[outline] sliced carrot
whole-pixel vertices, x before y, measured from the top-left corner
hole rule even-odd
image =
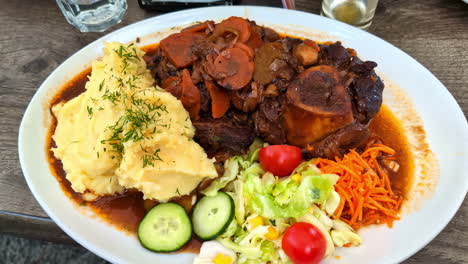
[[[347,223],[356,229],[366,225],[386,223],[390,228],[394,221],[399,219],[398,214],[403,198],[392,190],[390,179],[386,168],[380,165],[379,159],[383,158],[394,159],[395,151],[389,147],[382,144],[370,144],[361,155],[354,150],[352,150],[341,159],[336,158],[335,161],[319,158],[315,163],[318,168],[323,172],[336,174],[340,177],[335,187],[341,198],[340,203],[333,217],[339,219]]]
[[[199,23],[188,27],[181,30],[183,31],[180,32],[198,32],[204,30],[209,27],[209,24],[211,24],[213,28],[214,22],[212,21],[204,21],[206,22]]]
[[[190,72],[186,69],[182,69],[182,84],[181,82],[182,89],[182,94],[180,99],[184,107],[189,113],[191,118],[195,120],[199,119],[199,114],[201,106],[200,101],[200,93],[198,88],[194,85],[190,75]]]
[[[201,33],[191,32],[182,32],[173,34],[164,39],[160,43],[160,47],[165,54],[168,58],[171,63],[178,68],[186,67],[192,64],[196,60],[196,56],[192,52],[192,47],[195,41],[202,39],[205,36]]]
[[[254,56],[254,52],[251,47],[250,47],[245,44],[241,43],[237,42],[239,43],[235,43],[233,47],[235,48],[239,48],[245,52],[246,52],[247,55],[251,58],[255,57]]]
[[[210,81],[206,80],[205,81],[205,85],[209,93],[211,98],[212,108],[211,107],[212,113],[212,117],[215,118],[219,118],[223,116],[229,108],[230,106],[230,101],[228,93],[224,90],[220,88],[215,84]]]
[[[254,72],[254,64],[253,59],[249,57],[245,51],[239,48],[230,48],[221,52],[216,58],[214,62],[212,67],[209,67],[211,71],[210,73],[217,81],[220,85],[229,90],[236,90],[240,89],[246,85],[250,82],[253,76]]]
[[[171,76],[163,81],[162,86],[162,88],[168,92],[172,93],[171,94],[179,99],[182,95],[182,87],[180,83],[180,78],[176,76]]]
[[[251,29],[250,25],[245,19],[238,17],[232,16],[225,20],[215,26],[214,34],[215,34],[220,31],[224,31],[223,27],[224,28],[230,28],[234,29],[239,32],[238,41],[239,42],[246,42],[250,37],[251,33]]]

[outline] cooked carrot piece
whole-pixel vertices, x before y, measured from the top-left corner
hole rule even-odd
[[[235,48],[239,48],[246,52],[247,55],[251,58],[255,57],[254,56],[254,53],[251,47],[250,47],[245,44],[241,43],[237,42],[239,43],[235,43],[233,47]]]
[[[211,99],[212,107],[211,106],[212,113],[212,117],[215,118],[219,118],[223,116],[229,108],[230,106],[230,101],[228,93],[224,90],[220,88],[215,84],[210,81],[206,80],[205,81],[205,85],[210,95]]]
[[[168,58],[171,63],[178,68],[186,67],[192,64],[196,60],[196,56],[192,52],[192,46],[194,42],[203,38],[204,37],[202,33],[190,32],[182,32],[173,34],[164,39],[160,43],[160,47],[165,54]]]
[[[209,27],[209,24],[213,25],[215,23],[212,21],[206,21],[201,23],[200,23],[190,26],[186,28],[182,29],[182,32],[198,32],[204,30]]]
[[[250,82],[253,76],[254,70],[254,64],[252,58],[249,57],[245,51],[239,48],[231,48],[223,51],[218,55],[214,62],[212,67],[209,67],[211,71],[210,73],[217,81],[220,85],[227,89],[232,90],[236,90],[240,89],[246,85]]]
[[[201,106],[200,101],[200,94],[199,90],[193,83],[191,78],[190,73],[187,69],[182,69],[182,84],[181,82],[182,89],[182,94],[180,99],[184,107],[189,113],[191,118],[195,120],[199,119],[199,114]]]
[[[173,95],[174,96],[179,99],[182,95],[182,87],[180,82],[180,78],[176,76],[171,76],[163,81],[162,84],[162,88]]]
[[[238,41],[239,42],[246,42],[250,37],[251,33],[251,29],[250,25],[245,19],[238,17],[232,16],[227,19],[216,25],[214,32],[214,35],[215,33],[220,31],[224,31],[223,27],[224,28],[230,28],[234,29],[239,32]]]
[[[171,76],[169,77],[162,82],[162,88],[165,89],[166,89],[172,86],[179,84],[180,78],[176,76]]]

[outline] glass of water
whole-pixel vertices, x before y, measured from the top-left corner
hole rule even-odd
[[[127,0],[56,0],[67,21],[82,32],[101,32],[118,23],[121,21],[127,9]]]
[[[375,12],[376,8],[378,4],[378,0],[323,0],[322,2],[321,15],[344,22],[363,29],[367,29],[371,25]]]

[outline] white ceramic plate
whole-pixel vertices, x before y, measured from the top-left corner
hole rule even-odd
[[[361,232],[364,242],[362,246],[339,251],[340,260],[331,259],[326,262],[347,263],[396,263],[402,261],[418,251],[434,238],[447,224],[456,212],[463,200],[468,188],[468,162],[466,162],[468,146],[468,127],[465,117],[454,99],[443,85],[425,68],[411,57],[392,45],[368,33],[342,23],[311,14],[283,9],[259,7],[214,7],[172,13],[148,19],[116,31],[92,43],[79,51],[64,62],[45,80],[31,101],[24,115],[19,132],[19,154],[24,176],[34,196],[50,217],[69,235],[79,243],[98,255],[114,263],[190,263],[195,255],[186,253],[165,255],[152,253],[142,248],[136,239],[116,230],[72,203],[63,193],[56,179],[50,173],[45,153],[46,119],[49,114],[46,107],[49,96],[68,80],[89,65],[92,60],[101,56],[103,41],[114,41],[129,42],[139,37],[150,36],[142,40],[147,43],[155,42],[166,34],[151,34],[155,32],[164,31],[172,27],[209,19],[217,20],[234,15],[250,18],[261,24],[272,24],[281,25],[282,31],[295,34],[300,30],[313,39],[341,39],[344,45],[356,49],[362,58],[379,62],[378,71],[394,84],[401,87],[412,100],[424,123],[429,144],[439,159],[441,172],[437,187],[431,199],[424,202],[419,210],[407,215],[391,229],[384,226],[366,229]]]

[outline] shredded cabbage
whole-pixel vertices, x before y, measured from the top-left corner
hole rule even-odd
[[[332,174],[322,174],[318,168],[313,164],[313,160],[302,162],[291,175],[297,174],[301,176],[299,180],[288,177],[279,178],[264,170],[258,161],[258,153],[261,148],[267,145],[260,140],[255,140],[246,155],[236,156],[225,162],[225,172],[222,177],[216,180],[206,189],[202,192],[206,195],[214,195],[221,189],[228,192],[234,200],[235,208],[235,218],[224,233],[217,240],[225,246],[238,254],[237,264],[257,264],[266,263],[275,264],[292,263],[281,247],[282,234],[295,222],[307,222],[317,227],[323,234],[327,242],[326,257],[332,255],[336,246],[342,246],[346,244],[357,245],[361,243],[361,239],[351,227],[341,221],[330,219],[340,203],[340,196],[334,189],[334,185],[338,180],[339,176]],[[271,240],[266,239],[269,228],[275,228],[280,234],[277,239]]]
[[[262,181],[258,174],[249,174],[245,180],[244,193],[249,209],[258,214],[264,217],[272,219],[278,218],[299,217],[306,213],[309,207],[314,203],[321,204],[329,198],[330,194],[334,191],[332,181],[327,177],[322,177],[322,175],[313,175],[302,177],[301,183],[299,184],[289,179],[284,180],[278,183],[274,183],[271,179],[266,182]]]
[[[201,193],[207,196],[215,196],[220,189],[224,188],[227,184],[235,179],[239,172],[239,165],[238,161],[241,157],[236,156],[229,159],[225,162],[224,167],[225,168],[223,176],[218,179],[217,179],[208,187],[204,189]]]

